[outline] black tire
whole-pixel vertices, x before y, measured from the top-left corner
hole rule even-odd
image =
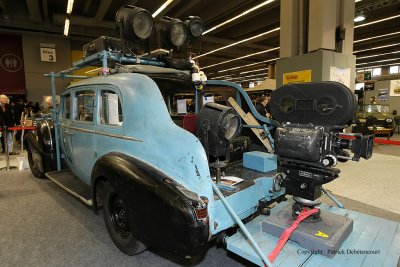
[[[123,252],[128,255],[132,256],[140,253],[144,251],[147,247],[135,237],[133,235],[130,229],[129,220],[129,215],[126,209],[125,209],[123,201],[108,182],[104,182],[103,191],[102,193],[103,197],[102,203],[103,207],[103,213],[106,226],[109,234],[114,244]]]
[[[45,176],[43,172],[41,171],[40,170],[38,166],[36,161],[34,161],[32,154],[31,148],[28,145],[27,150],[28,160],[30,169],[32,173],[35,177],[43,179]]]
[[[340,150],[336,152],[337,154],[337,155],[346,157],[350,157],[350,156],[349,152],[342,150]],[[338,158],[338,161],[344,163],[348,161],[349,160],[345,159]]]

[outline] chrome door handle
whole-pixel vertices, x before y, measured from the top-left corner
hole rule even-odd
[[[76,133],[66,130],[64,130],[65,133],[69,135],[72,135]]]

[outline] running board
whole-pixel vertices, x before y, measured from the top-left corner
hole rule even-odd
[[[77,177],[69,170],[62,170],[60,171],[49,172],[45,174],[45,175],[59,186],[89,206],[93,206],[93,202],[91,198],[91,190],[89,186],[83,182]]]

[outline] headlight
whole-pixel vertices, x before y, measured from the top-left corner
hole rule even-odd
[[[391,123],[393,120],[394,119],[388,118],[387,117],[386,122]]]

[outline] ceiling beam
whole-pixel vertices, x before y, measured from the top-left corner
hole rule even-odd
[[[84,0],[84,4],[83,8],[84,14],[87,14],[89,12],[92,2],[92,0],[86,0],[85,2]]]
[[[5,0],[0,0],[0,10],[5,10]]]
[[[96,13],[95,18],[96,21],[99,22],[103,21],[103,19],[107,12],[112,2],[112,0],[101,0],[101,1]]]
[[[48,0],[42,0],[42,5],[44,20],[47,21],[49,17],[48,6]]]
[[[34,23],[41,23],[42,21],[42,16],[40,10],[39,4],[39,0],[26,0],[26,2],[28,9],[29,15],[29,19]]]
[[[174,17],[179,17],[183,15],[183,14],[187,12],[191,9],[197,4],[202,1],[200,0],[191,0],[184,5],[175,12],[174,13]]]
[[[72,16],[70,17],[71,25],[78,25],[83,26],[100,28],[115,29],[115,23],[110,21],[111,22],[105,21],[99,22],[94,18],[85,17],[79,16]],[[65,15],[57,14],[53,14],[53,23],[56,25],[64,25],[65,19]]]

